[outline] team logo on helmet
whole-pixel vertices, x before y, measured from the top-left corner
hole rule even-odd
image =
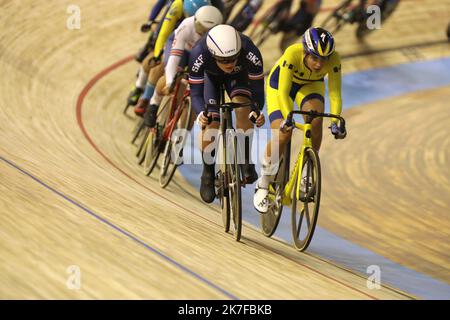
[[[332,36],[329,32],[324,29],[320,28],[309,28],[305,33],[303,37],[303,43],[306,51],[314,55],[322,57],[326,57],[330,55],[334,52],[334,40]]]

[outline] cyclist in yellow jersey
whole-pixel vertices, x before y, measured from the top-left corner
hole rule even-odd
[[[154,52],[154,57],[160,57],[161,53],[170,34],[174,31],[176,26],[183,16],[183,0],[175,0],[171,5],[168,12],[165,17],[158,35],[155,45]]]
[[[340,115],[342,103],[341,94],[341,63],[339,54],[334,49],[334,39],[329,32],[321,28],[309,28],[302,37],[302,43],[295,44],[287,48],[270,72],[266,86],[266,94],[267,108],[272,130],[276,130],[272,140],[268,143],[262,166],[261,176],[256,185],[254,200],[254,207],[261,213],[267,212],[268,206],[267,196],[268,192],[268,187],[276,172],[277,162],[270,159],[279,159],[291,137],[292,131],[284,126],[284,121],[288,114],[294,108],[294,100],[300,109],[305,111],[314,110],[318,112],[324,112],[325,89],[324,79],[328,74],[331,114]],[[322,118],[316,118],[312,123],[312,145],[315,150],[319,151],[322,138]],[[340,132],[337,124],[337,120],[332,118],[331,129],[336,138],[341,139],[346,136],[346,132]],[[272,150],[276,151],[278,146],[278,155],[272,156]]]

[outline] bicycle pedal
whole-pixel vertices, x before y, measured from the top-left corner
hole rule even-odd
[[[315,202],[314,199],[314,197],[313,196],[309,196],[305,197],[304,196],[300,196],[300,199],[299,200],[304,203],[311,203]]]

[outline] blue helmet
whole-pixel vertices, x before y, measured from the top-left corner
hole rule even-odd
[[[184,0],[183,3],[183,10],[186,17],[189,17],[194,15],[197,10],[201,7],[207,5],[211,5],[210,0]]]
[[[330,32],[322,28],[310,27],[312,28],[307,29],[304,34],[302,40],[303,46],[305,51],[309,54],[311,54],[317,57],[325,58],[330,56],[334,51],[335,46],[333,37]]]

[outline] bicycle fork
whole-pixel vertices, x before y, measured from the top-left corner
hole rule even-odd
[[[311,133],[311,123],[305,123],[303,126],[303,130],[304,134],[303,136],[304,142],[303,140],[302,148],[294,166],[294,169],[288,182],[284,190],[282,202],[283,205],[290,205],[292,201],[292,193],[295,185],[297,186],[294,195],[296,199],[300,199],[300,186],[302,177],[303,165],[304,156],[305,152],[308,148],[312,148]]]

